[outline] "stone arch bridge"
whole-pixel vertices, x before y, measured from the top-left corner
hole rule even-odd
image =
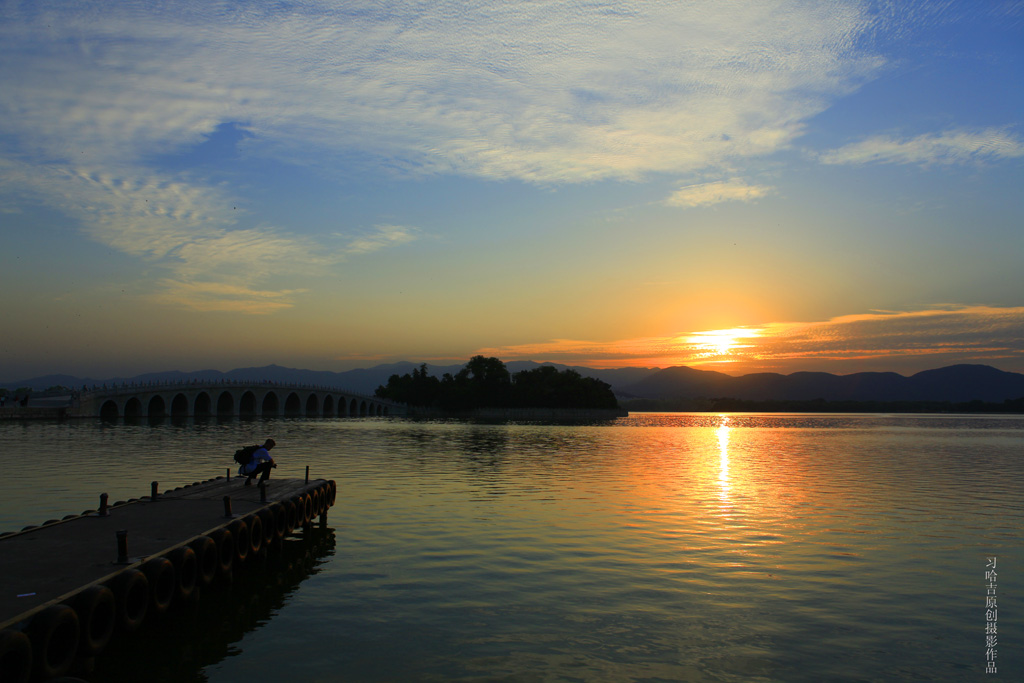
[[[406,405],[330,387],[307,385],[293,385],[276,382],[223,381],[217,382],[192,381],[171,383],[136,383],[87,388],[73,393],[66,414],[70,417],[137,418],[146,417],[205,417],[209,416],[232,417],[353,417],[406,415]]]

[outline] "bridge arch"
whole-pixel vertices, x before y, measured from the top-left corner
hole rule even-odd
[[[125,418],[138,418],[143,416],[143,408],[141,400],[137,397],[130,397],[124,405],[123,414]]]
[[[239,416],[338,417],[356,417],[404,414],[403,407],[375,397],[365,396],[333,388],[303,385],[285,385],[273,382],[246,382],[230,381],[205,383],[191,381],[165,384],[149,383],[86,389],[72,399],[70,416],[100,416],[108,418],[175,417],[216,415],[226,417]]]
[[[211,413],[211,399],[209,393],[202,391],[195,397],[194,408],[194,415],[198,417],[208,417]]]
[[[146,415],[150,417],[162,417],[166,416],[166,403],[163,397],[159,395],[154,395],[149,400],[146,407]]]
[[[216,412],[218,416],[230,416],[234,414],[234,398],[229,391],[226,390],[221,392],[217,399],[217,405]]]
[[[188,416],[189,412],[189,402],[187,397],[182,393],[177,393],[173,398],[171,402],[170,415],[175,418]]]
[[[255,395],[250,389],[244,392],[239,400],[239,415],[241,416],[250,417],[258,415],[257,406],[257,401]]]
[[[294,391],[288,394],[285,400],[284,411],[284,415],[290,417],[300,416],[302,413],[302,403],[299,397]]]
[[[276,393],[272,391],[268,391],[264,396],[261,407],[261,414],[264,416],[276,416],[280,410],[279,403],[279,399]]]
[[[119,412],[117,404],[114,400],[108,398],[102,405],[100,409],[100,417],[106,420],[119,418]]]

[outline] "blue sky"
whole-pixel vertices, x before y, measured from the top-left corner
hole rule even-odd
[[[914,370],[973,361],[1024,372],[1024,125],[1024,2],[561,2],[343,3],[303,0],[288,3],[176,2],[6,2],[0,6],[0,284],[4,288],[0,380],[58,372],[96,376],[268,364],[339,370],[397,360],[458,362],[480,352],[502,357],[606,366],[685,364],[728,372]]]

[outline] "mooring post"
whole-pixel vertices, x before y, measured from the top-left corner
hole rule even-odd
[[[123,564],[128,563],[127,542],[127,529],[116,531],[118,554],[117,562]]]
[[[308,464],[305,468],[305,484],[307,484],[308,486],[309,480],[309,467]]]
[[[109,497],[107,493],[101,493],[100,499],[99,516],[103,517],[108,516],[108,499]]]
[[[227,468],[226,471],[226,479],[230,480],[231,476],[231,468]]]
[[[225,517],[232,517],[231,496],[225,496],[223,497]]]
[[[260,501],[262,502],[267,502],[266,485],[264,481],[259,481]]]
[[[152,501],[156,501],[158,494],[158,482],[154,480],[151,484],[151,495],[150,497]]]

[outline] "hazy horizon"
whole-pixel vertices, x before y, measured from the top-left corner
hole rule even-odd
[[[417,367],[424,363],[434,367],[460,367],[466,364],[467,360],[440,363],[421,361],[396,361],[338,371],[309,367],[292,367],[274,363],[258,366],[241,366],[224,369],[207,367],[190,370],[173,369],[151,370],[130,374],[115,374],[104,376],[75,375],[70,373],[52,372],[15,378],[0,378],[0,384],[9,386],[25,381],[48,377],[69,376],[81,379],[99,380],[112,379],[130,379],[141,376],[174,373],[190,374],[210,371],[228,374],[234,371],[252,368],[276,367],[299,372],[332,372],[341,373],[357,370],[373,370],[380,367],[406,364]],[[634,366],[603,368],[575,364],[568,367],[581,367],[593,370],[615,371],[620,370],[649,370],[653,372],[674,368],[685,368],[719,373],[733,377],[755,374],[760,371],[735,373],[711,368],[700,368],[683,365],[641,368]],[[936,370],[951,366],[946,365],[927,368],[910,372],[898,372],[894,370],[881,370],[828,373],[838,376],[842,376],[864,372],[894,373],[908,377],[923,371]],[[527,359],[518,359],[514,361],[503,361],[507,366],[511,363],[553,363],[557,365],[568,365],[549,361],[534,361]],[[795,369],[777,374],[787,375],[804,372],[827,372]],[[971,365],[985,365],[1004,372],[1019,372],[984,363]]]
[[[1024,107],[1024,3],[796,1],[502,4],[484,0],[434,5],[303,0],[282,4],[40,0],[0,6],[0,377],[131,376],[146,372],[278,365],[341,371],[412,358],[453,365],[478,354],[603,368],[688,366],[739,375],[754,372],[913,372],[971,362],[1024,373]]]

